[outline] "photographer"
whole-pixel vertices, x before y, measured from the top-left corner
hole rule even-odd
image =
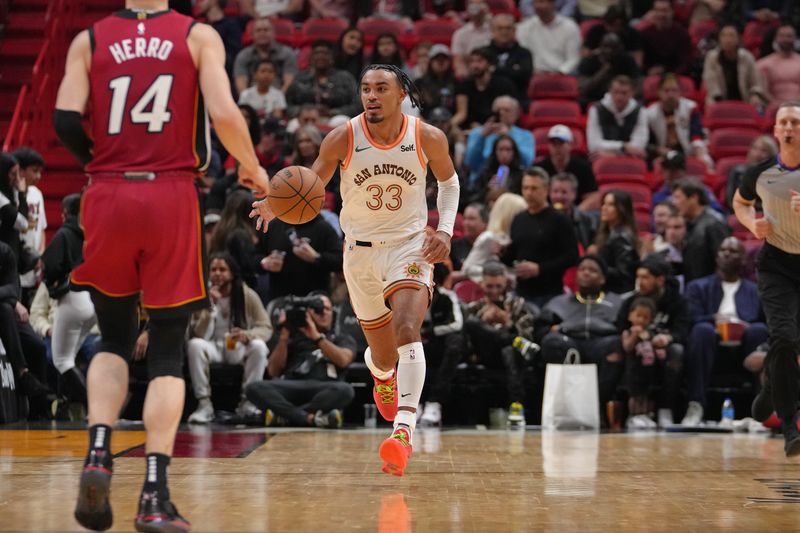
[[[342,271],[342,242],[333,228],[319,215],[307,223],[293,226],[278,219],[271,221],[269,233],[261,234],[257,249],[266,256],[261,261],[261,268],[269,274],[269,295],[271,299],[289,295],[304,295],[316,290],[328,290],[331,283],[331,273]]]
[[[228,252],[217,252],[211,255],[209,262],[209,278],[211,286],[208,292],[212,305],[211,309],[204,309],[194,314],[191,325],[192,336],[187,345],[188,364],[194,393],[199,402],[198,409],[187,419],[191,423],[210,423],[214,417],[214,411],[209,380],[211,363],[224,363],[244,366],[242,390],[250,383],[263,378],[268,352],[266,343],[272,334],[269,318],[257,294],[243,283],[236,262]],[[242,418],[258,414],[255,406],[245,400],[243,391],[241,401],[236,411]]]
[[[273,340],[267,370],[271,379],[252,383],[246,389],[247,398],[260,409],[266,412],[266,425],[277,423],[276,417],[281,417],[288,425],[333,428],[342,427],[342,411],[352,400],[355,394],[352,385],[341,381],[342,372],[353,360],[355,349],[355,340],[347,335],[329,334],[333,324],[333,306],[327,295],[317,292],[305,297],[288,297],[280,304],[277,322],[278,335]]]

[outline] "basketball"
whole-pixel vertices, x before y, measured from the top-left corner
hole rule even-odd
[[[270,181],[271,191],[267,199],[269,205],[276,217],[289,224],[302,224],[308,222],[318,215],[323,206],[325,197],[325,190],[322,180],[311,170],[305,167],[297,166],[289,166],[275,173]]]

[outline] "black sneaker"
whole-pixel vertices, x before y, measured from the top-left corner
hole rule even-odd
[[[191,528],[191,524],[179,514],[176,508],[169,499],[164,500],[160,499],[157,492],[143,492],[140,499],[139,506],[139,510],[134,523],[136,531],[142,532],[159,533],[188,533]]]
[[[773,414],[774,410],[770,380],[765,379],[761,389],[752,402],[751,409],[752,418],[759,422],[764,422]]]
[[[104,451],[99,449],[90,451],[89,460],[81,472],[78,501],[74,513],[75,518],[79,524],[88,529],[102,531],[110,528],[113,522],[113,516],[110,504],[110,487],[113,470],[110,458],[106,458]]]
[[[800,413],[798,413],[792,418],[790,423],[782,422],[782,429],[785,441],[784,449],[787,457],[792,457],[800,455],[800,432],[798,429],[798,421],[800,418]]]

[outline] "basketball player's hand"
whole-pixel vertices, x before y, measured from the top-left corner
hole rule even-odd
[[[771,234],[772,230],[772,226],[770,222],[765,218],[759,218],[754,221],[753,226],[751,230],[754,235],[759,239],[764,239]]]
[[[270,190],[269,178],[265,170],[259,166],[256,170],[250,171],[240,167],[238,173],[239,181],[243,186],[247,187],[253,191],[255,197],[260,198],[264,198],[269,194]]]
[[[435,231],[427,225],[425,230],[426,234],[422,249],[422,253],[426,261],[432,264],[444,262],[449,257],[451,244],[451,237],[443,231]]]
[[[249,215],[249,218],[256,219],[256,230],[259,231],[267,232],[269,222],[276,217],[275,216],[268,204],[267,200],[260,200],[253,202],[252,207],[253,208]]]

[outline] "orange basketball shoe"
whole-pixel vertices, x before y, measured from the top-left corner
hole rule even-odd
[[[383,472],[397,476],[402,476],[405,468],[412,453],[412,446],[410,440],[410,431],[406,426],[401,426],[394,430],[392,434],[386,439],[382,443],[379,448],[379,454],[384,462],[382,469]]]
[[[376,405],[383,418],[388,421],[393,421],[397,413],[398,407],[398,401],[396,377],[396,370],[390,378],[384,381],[380,380],[373,375],[375,386],[373,392],[373,397]]]

